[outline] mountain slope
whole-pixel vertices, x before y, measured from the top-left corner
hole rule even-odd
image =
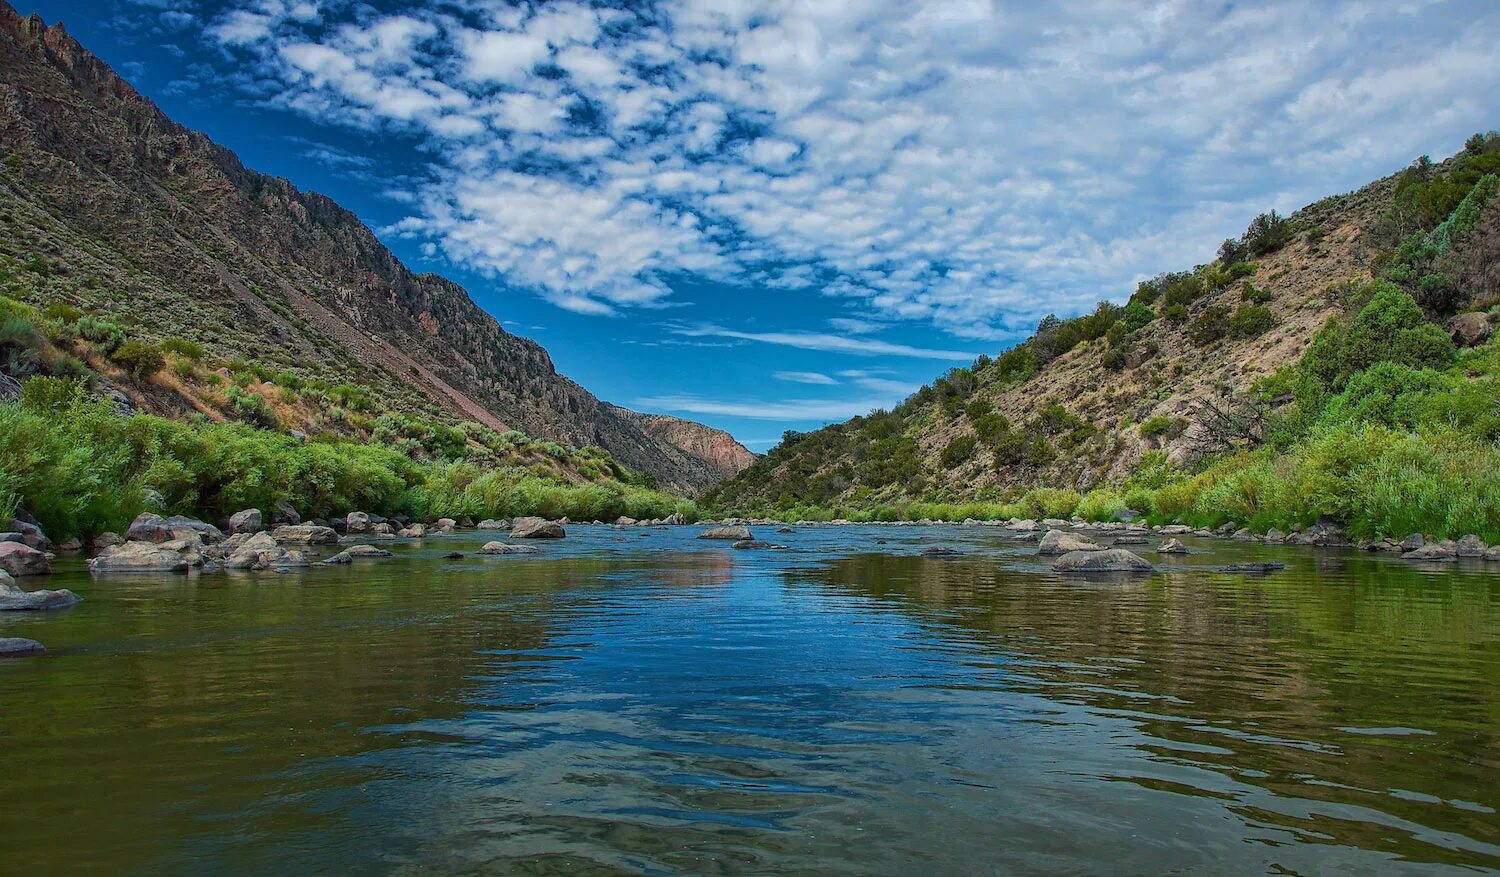
[[[722,432],[687,421],[668,439],[642,429],[642,415],[604,403],[556,371],[544,348],[506,332],[457,285],[438,276],[411,273],[354,215],[327,198],[244,167],[232,152],[173,122],[64,31],[0,5],[0,252],[9,257],[13,286],[27,286],[39,303],[60,299],[139,324],[147,335],[193,338],[213,352],[368,387],[391,409],[515,430],[576,446],[599,444],[629,466],[650,473],[662,485],[692,495],[740,470],[753,456]],[[698,447],[730,449],[730,454],[697,454]]]
[[[1290,387],[1267,391],[1266,379],[1298,361],[1329,320],[1359,311],[1369,294],[1366,282],[1377,276],[1401,284],[1425,308],[1428,320],[1447,322],[1456,339],[1472,345],[1489,336],[1496,314],[1495,270],[1500,261],[1500,198],[1489,198],[1500,163],[1500,134],[1472,137],[1464,153],[1438,166],[1426,161],[1346,195],[1326,198],[1286,218],[1265,214],[1207,264],[1144,282],[1125,307],[1102,303],[1095,313],[1069,321],[1045,320],[1030,340],[995,358],[981,357],[972,368],[955,369],[895,408],[805,434],[795,434],[707,498],[720,509],[748,513],[896,507],[914,503],[1007,502],[1033,487],[1081,491],[1126,480],[1144,464],[1172,463],[1175,472],[1190,472],[1217,455],[1263,444],[1268,425],[1293,401]],[[1441,257],[1432,243],[1467,210],[1464,238]]]

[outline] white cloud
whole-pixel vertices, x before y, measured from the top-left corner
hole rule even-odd
[[[1393,170],[1418,153],[1455,150],[1469,130],[1494,124],[1500,99],[1486,84],[1500,78],[1500,15],[1479,0],[1423,8],[1330,0],[1311,23],[1305,2],[1029,5],[978,0],[878,0],[841,4],[748,0],[708,4],[678,0],[624,10],[565,0],[536,8],[476,2],[382,14],[365,6],[245,0],[213,21],[208,36],[252,60],[258,81],[280,83],[279,105],[363,128],[390,126],[419,134],[434,157],[433,176],[401,230],[435,243],[451,258],[535,290],[559,306],[599,314],[666,302],[669,276],[684,275],[840,298],[865,317],[832,324],[847,336],[902,322],[929,322],[961,337],[990,340],[1013,333],[1047,312],[1078,313],[1103,297],[1122,298],[1140,276],[1193,264],[1266,207],[1286,210]],[[845,352],[896,353],[811,332],[724,336]]]
[[[901,400],[880,397],[854,400],[782,400],[778,401],[746,400],[724,401],[688,394],[677,394],[639,398],[632,401],[632,405],[643,410],[670,411],[700,415],[727,416],[766,420],[836,422],[863,415],[880,408],[887,408]]]
[[[824,374],[815,372],[787,371],[778,371],[773,373],[772,377],[778,380],[796,383],[819,385],[835,385],[839,383],[836,379]]]
[[[873,339],[794,331],[768,332],[749,332],[734,330],[709,324],[667,327],[669,332],[689,337],[714,337],[731,338],[810,350],[846,353],[867,356],[885,355],[958,361],[971,361],[977,357],[977,353],[941,349],[923,348]]]

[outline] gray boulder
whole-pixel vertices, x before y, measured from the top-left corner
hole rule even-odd
[[[1457,542],[1455,550],[1458,557],[1483,557],[1488,547],[1486,543],[1474,534],[1463,535]]]
[[[178,551],[174,543],[160,543],[145,541],[129,541],[120,545],[109,547],[88,562],[90,572],[135,572],[164,571],[169,572],[186,571],[192,564],[192,560]]]
[[[1241,562],[1228,565],[1222,568],[1222,571],[1232,573],[1261,574],[1267,574],[1285,569],[1285,564],[1278,562]]]
[[[1406,552],[1413,551],[1422,547],[1427,543],[1422,534],[1418,533],[1411,533],[1400,543],[1399,547],[1402,552]]]
[[[510,533],[510,538],[563,538],[566,534],[562,525],[554,521],[548,521],[539,517],[523,517],[515,521]]]
[[[228,529],[231,534],[246,533],[254,533],[262,530],[264,522],[260,509],[250,508],[232,514],[228,520]]]
[[[1190,553],[1188,548],[1179,540],[1175,538],[1168,538],[1162,542],[1160,546],[1156,549],[1157,553],[1168,554],[1186,554]]]
[[[223,539],[224,535],[217,527],[187,516],[173,516],[165,518],[159,515],[147,512],[140,515],[133,521],[126,533],[127,540],[160,543],[182,538],[189,534],[196,534],[208,543],[216,543]]]
[[[276,528],[271,534],[273,539],[278,543],[313,544],[332,544],[338,542],[338,534],[330,527],[308,524],[284,525]]]
[[[353,534],[366,532],[370,528],[371,522],[371,518],[369,514],[364,512],[356,511],[348,513],[345,519],[345,532]]]
[[[300,515],[294,507],[286,500],[279,500],[273,505],[271,513],[272,523],[276,525],[294,525],[302,523]]]
[[[482,546],[478,553],[485,555],[534,554],[540,553],[536,547],[528,545],[519,545],[496,541],[491,541]]]
[[[0,611],[32,611],[65,608],[80,602],[81,598],[68,589],[50,590],[24,591],[14,585],[12,579],[0,573],[0,601]]]
[[[351,562],[356,559],[369,558],[377,558],[392,557],[392,552],[365,544],[355,544],[322,562],[328,564],[342,564]]]
[[[397,535],[408,538],[423,538],[426,534],[427,529],[425,524],[421,523],[414,523],[409,526],[399,531]]]
[[[937,557],[960,556],[964,553],[960,550],[944,546],[929,546],[922,549],[920,554],[925,557]],[[735,547],[739,547],[737,543]]]
[[[752,540],[755,538],[747,526],[739,525],[729,525],[708,528],[700,533],[696,538],[705,539],[740,541]]]
[[[1072,552],[1085,552],[1104,551],[1103,547],[1087,537],[1052,528],[1042,537],[1037,550],[1038,555],[1065,555]]]
[[[19,657],[31,656],[44,654],[47,650],[39,641],[23,638],[0,638],[0,658]]]
[[[1421,547],[1404,553],[1400,555],[1402,559],[1417,561],[1433,561],[1440,562],[1454,560],[1457,555],[1455,547],[1442,543],[1427,543]]]
[[[438,518],[434,523],[434,527],[439,530],[444,531],[451,531],[457,528],[458,524],[456,520],[448,517]]]
[[[509,519],[483,519],[476,525],[477,529],[486,530],[507,530],[511,529],[512,523]]]
[[[1093,551],[1075,551],[1063,555],[1054,562],[1053,569],[1059,572],[1150,572],[1155,569],[1149,561],[1125,549],[1109,549]]]

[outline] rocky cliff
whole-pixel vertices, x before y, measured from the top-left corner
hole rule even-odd
[[[23,287],[39,304],[58,298],[139,326],[144,334],[193,338],[214,352],[368,386],[389,408],[484,424],[573,445],[599,444],[627,465],[651,473],[662,486],[694,495],[747,465],[752,455],[723,432],[683,421],[674,430],[647,429],[654,419],[604,403],[556,371],[546,351],[533,341],[509,334],[459,286],[441,277],[410,272],[357,217],[328,198],[246,168],[231,151],[175,123],[66,32],[0,3],[0,252],[10,289]]]

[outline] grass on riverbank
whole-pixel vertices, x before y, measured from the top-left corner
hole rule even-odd
[[[82,384],[51,378],[28,379],[19,401],[0,405],[0,519],[8,520],[17,505],[34,515],[54,539],[122,529],[146,507],[145,491],[149,486],[164,495],[168,510],[214,521],[244,507],[268,508],[279,500],[288,500],[306,517],[328,517],[358,510],[423,519],[440,516],[484,518],[533,514],[579,520],[665,517],[675,512],[694,520],[698,512],[691,501],[605,477],[574,483],[541,477],[520,467],[499,466],[458,458],[419,462],[401,450],[384,444],[333,439],[307,441],[247,425],[168,419],[142,414],[119,417],[110,403],[86,398]]]

